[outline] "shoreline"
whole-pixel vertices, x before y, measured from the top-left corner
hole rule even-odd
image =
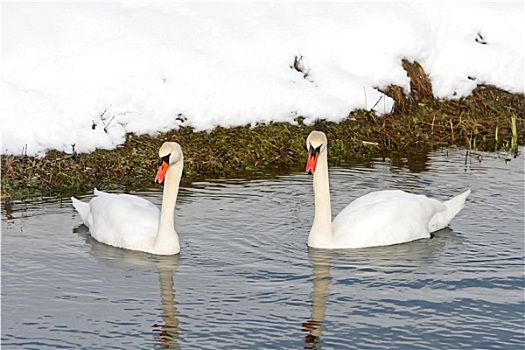
[[[165,141],[175,141],[181,144],[185,156],[183,182],[188,179],[196,179],[241,176],[251,176],[296,169],[306,160],[304,141],[311,130],[317,129],[326,132],[330,144],[329,161],[331,165],[349,161],[355,162],[379,156],[388,157],[394,152],[404,154],[420,150],[456,146],[471,150],[492,152],[502,150],[517,152],[517,145],[524,145],[525,113],[525,95],[510,93],[492,86],[478,86],[470,96],[457,100],[438,100],[432,96],[430,82],[418,64],[404,61],[403,66],[411,78],[411,92],[407,97],[399,87],[391,86],[384,92],[396,101],[393,112],[379,117],[372,112],[361,110],[352,112],[343,121],[336,123],[319,120],[311,125],[303,125],[301,116],[296,119],[297,125],[286,123],[271,123],[263,125],[228,128],[218,127],[209,132],[195,132],[189,126],[155,136],[128,134],[124,144],[113,150],[100,150],[87,154],[69,154],[52,150],[42,158],[25,156],[1,155],[2,187],[1,192],[2,200],[6,201],[39,196],[61,196],[85,193],[95,187],[104,190],[143,188],[147,185],[151,186],[156,168],[159,147]]]

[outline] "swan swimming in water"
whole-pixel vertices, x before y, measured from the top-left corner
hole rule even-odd
[[[356,199],[340,212],[332,221],[331,214],[327,157],[327,136],[321,131],[312,131],[306,141],[308,156],[306,171],[313,175],[313,181],[315,204],[315,211],[313,223],[308,239],[308,245],[315,248],[337,249],[382,246],[408,242],[423,238],[431,238],[430,233],[444,228],[448,225],[458,212],[464,208],[466,199],[472,191],[468,190],[447,201],[443,202],[420,195],[411,194],[400,190],[391,190],[372,192]]]
[[[160,183],[165,182],[163,193],[162,206],[160,211],[153,203],[134,195],[124,194],[111,194],[94,189],[95,196],[88,204],[71,196],[72,203],[79,214],[83,222],[89,229],[91,236],[98,241],[115,247],[146,252],[159,255],[173,255],[180,252],[179,238],[174,227],[174,212],[183,166],[183,155],[180,145],[174,142],[165,142],[159,150],[159,169],[155,178],[156,182]]]

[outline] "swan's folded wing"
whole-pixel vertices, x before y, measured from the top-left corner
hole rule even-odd
[[[394,190],[388,191],[373,192],[357,199],[341,211],[333,221],[334,238],[341,241],[341,245],[352,247],[365,247],[387,245],[412,241],[418,239],[431,237],[428,228],[428,223],[435,214],[446,209],[444,204],[436,200],[420,195],[411,194],[401,191]]]
[[[150,202],[139,197],[125,194],[103,194],[90,201],[90,208],[93,219],[93,224],[90,230],[93,237],[99,241],[108,244],[119,247],[125,247],[130,246],[131,240],[136,241],[147,241],[151,238],[153,240],[157,232],[158,224],[160,213],[158,208]]]

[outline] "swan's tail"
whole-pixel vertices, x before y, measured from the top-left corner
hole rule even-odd
[[[433,216],[428,226],[430,232],[434,232],[442,229],[448,226],[452,220],[465,206],[465,202],[471,191],[470,189],[442,203],[444,203],[446,207],[446,210],[438,213]]]
[[[89,204],[81,201],[73,197],[71,197],[72,204],[73,206],[79,214],[84,224],[89,227],[89,221],[90,211]]]
[[[102,194],[106,194],[105,192],[101,191],[99,191],[95,186],[94,191],[94,195],[97,196],[98,196]]]

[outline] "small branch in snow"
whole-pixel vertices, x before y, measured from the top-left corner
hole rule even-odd
[[[99,116],[100,119],[104,127],[103,129],[105,133],[108,133],[108,128],[111,123],[116,116],[117,115],[113,115],[107,124],[106,122],[104,121],[108,119],[105,116],[108,110],[112,105],[111,103]],[[94,130],[96,129],[97,125],[97,124],[93,119],[91,129]]]
[[[74,144],[71,144],[72,151],[71,158],[74,160],[76,160],[77,154],[77,152],[75,148],[76,144],[77,143],[72,143]]]
[[[477,38],[476,36],[475,41],[483,45],[486,45],[487,43],[487,42],[480,32],[478,32],[477,34]]]
[[[103,117],[104,115],[107,111],[112,105],[111,103],[102,113],[101,115],[100,113],[100,118],[101,120],[105,120]]]
[[[105,125],[103,130],[107,133],[108,132],[107,129],[108,128],[110,124],[113,120],[115,117],[115,115],[113,115],[113,116],[107,124]]]
[[[374,110],[374,109],[384,97],[384,93],[383,95],[381,95],[374,105],[373,105],[369,111],[370,111],[370,112]]]

